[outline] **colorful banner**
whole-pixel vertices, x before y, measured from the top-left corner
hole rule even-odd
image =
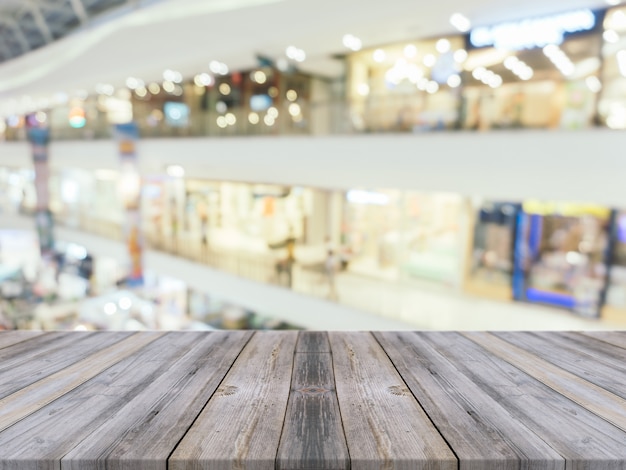
[[[53,224],[53,220],[52,215],[49,209],[49,175],[48,154],[49,132],[49,128],[31,127],[28,131],[28,138],[32,147],[33,163],[35,175],[36,203],[35,221],[38,235],[41,255],[45,258],[51,257],[54,249]]]
[[[124,235],[128,250],[130,262],[130,267],[126,282],[128,286],[135,287],[143,285],[143,239],[141,227],[140,202],[141,198],[141,180],[138,167],[138,162],[136,150],[136,144],[138,137],[138,129],[135,122],[115,125],[115,135],[118,145],[121,166],[119,184],[119,192],[124,205],[125,211]]]

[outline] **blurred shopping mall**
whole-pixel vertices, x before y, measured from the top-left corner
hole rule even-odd
[[[626,328],[626,123],[626,7],[618,0],[525,1],[455,0],[433,4],[413,1],[247,0],[228,2],[197,0],[34,0],[27,2],[0,2],[0,329],[308,329],[569,330]]]

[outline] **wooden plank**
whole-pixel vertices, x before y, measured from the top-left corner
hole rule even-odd
[[[317,469],[341,470],[350,468],[350,461],[344,435],[333,375],[332,357],[329,351],[329,343],[326,334],[321,332],[300,332],[298,340],[291,383],[291,390],[278,453],[276,469],[281,470]]]
[[[26,341],[37,336],[44,334],[44,331],[32,330],[15,330],[11,331],[0,331],[0,349],[14,345],[23,341]]]
[[[151,468],[165,469],[168,457],[208,401],[251,336],[253,332],[231,331],[229,332],[189,333],[194,336],[192,343],[193,347],[177,361],[169,364],[163,374],[157,378],[107,420],[103,425],[96,429],[76,447],[63,457],[61,469],[86,470],[104,468],[111,470],[129,468],[146,468],[149,459]]]
[[[31,358],[47,354],[47,351],[51,351],[65,346],[73,341],[70,332],[60,331],[55,332],[48,332],[34,337],[26,341],[21,341],[7,348],[0,349],[0,370],[17,367],[19,365],[28,362]]]
[[[432,332],[421,336],[453,363],[457,369],[473,381],[518,420],[541,438],[566,460],[566,468],[592,468],[596,470],[613,470],[626,462],[626,434],[615,426],[550,388],[544,384],[470,339],[480,335],[486,342],[497,341],[509,345],[493,335],[482,336],[482,333],[466,333],[450,335]]]
[[[575,333],[555,332],[537,332],[527,333],[517,332],[513,333],[503,332],[494,334],[505,341],[544,359],[556,366],[604,389],[622,398],[626,398],[626,350]]]
[[[461,470],[477,469],[490,470],[529,468],[538,469],[565,469],[565,460],[541,439],[521,423],[492,397],[485,393],[479,385],[463,374],[431,344],[413,332],[377,332],[375,336],[392,361],[413,394],[417,399],[459,460]]]
[[[4,430],[89,380],[123,359],[139,350],[163,335],[163,333],[155,332],[149,332],[135,334],[92,355],[62,370],[32,384],[0,400],[0,408],[2,412],[0,416],[0,431]]]
[[[133,336],[136,343],[143,342],[143,347],[136,349],[85,382],[0,433],[0,446],[1,452],[0,469],[18,468],[22,470],[31,470],[43,468],[59,468],[62,457],[69,453],[78,443],[95,431],[168,370],[176,360],[193,348],[194,343],[203,333],[172,332],[159,335],[149,332],[141,332]],[[150,465],[150,458],[145,462]]]
[[[62,344],[58,341],[54,343],[55,348],[45,349],[39,353],[29,357],[28,361],[24,363],[20,358],[14,358],[3,363],[0,369],[0,399],[9,395],[31,384],[65,368],[85,358],[99,350],[107,347],[130,336],[132,332],[113,332],[105,334],[79,332],[81,333],[68,333],[67,340]]]
[[[405,470],[432,469],[457,469],[457,461],[454,455],[406,386],[404,382],[382,349],[370,334],[354,332],[329,332],[333,358],[337,393],[348,447],[353,470],[386,469]]]
[[[586,331],[578,333],[607,343],[618,347],[626,349],[626,332],[620,331],[611,332],[607,331]]]
[[[268,332],[254,336],[246,346],[218,389],[198,418],[169,459],[168,470],[204,468],[214,470],[236,469],[273,470],[289,395],[297,332]]]
[[[296,346],[296,353],[305,353],[310,352],[318,354],[321,353],[330,353],[330,346],[327,333],[318,331],[304,331],[300,332]]]
[[[464,335],[487,350],[508,362],[520,370],[528,374],[562,395],[613,424],[622,430],[626,432],[626,400],[570,372],[566,371],[542,358],[509,343],[489,333],[477,332],[464,333]]]

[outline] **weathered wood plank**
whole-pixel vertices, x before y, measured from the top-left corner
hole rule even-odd
[[[164,335],[148,332],[141,332],[130,338],[144,345],[111,364],[89,380],[11,426],[0,434],[0,447],[2,454],[0,469],[7,470],[16,466],[21,470],[32,470],[40,468],[59,468],[61,459],[86,437],[97,429],[162,375],[176,360],[189,351],[202,333],[169,332]],[[152,463],[148,457],[146,464]],[[123,341],[112,347],[120,345]]]
[[[163,333],[152,332],[133,335],[94,354],[68,367],[30,385],[0,400],[0,408],[2,412],[0,416],[0,431],[6,430],[10,426],[69,392],[126,357],[134,353],[163,335]]]
[[[626,332],[622,331],[611,332],[607,331],[582,331],[578,333],[601,341],[620,347],[626,349]]]
[[[254,336],[246,346],[216,392],[191,428],[182,440],[168,461],[168,470],[192,469],[228,470],[235,469],[273,470],[289,395],[297,332],[268,332]]]
[[[318,331],[304,331],[300,332],[296,346],[296,353],[305,353],[309,352],[316,353],[330,353],[330,346],[327,333]]]
[[[473,340],[476,336],[480,336],[487,347],[490,342],[497,341],[508,344],[492,335],[485,337],[480,333],[464,333],[451,336],[435,332],[426,334],[419,334],[437,348],[464,374],[477,384],[518,420],[535,433],[566,459],[566,468],[592,468],[596,470],[613,470],[622,466],[626,461],[626,433],[600,417],[552,389],[534,377],[524,372]]]
[[[14,331],[4,331],[0,332],[0,349],[11,346],[13,345],[44,334],[44,331],[26,330],[16,330]]]
[[[300,332],[297,345],[295,358],[289,400],[279,447],[276,468],[282,470],[318,469],[341,470],[350,468],[350,462],[344,435],[334,382],[332,358],[330,351],[326,333],[314,332]]]
[[[542,469],[565,469],[565,460],[540,438],[521,423],[492,397],[485,393],[479,385],[463,374],[431,344],[412,332],[376,332],[375,336],[392,361],[412,392],[459,459],[460,470],[500,470],[525,468]]]
[[[613,424],[622,430],[626,432],[626,400],[586,380],[551,363],[546,360],[501,339],[490,333],[472,332],[464,335],[487,350],[501,358],[569,399]]]
[[[400,470],[437,469],[457,469],[457,461],[454,455],[406,386],[404,382],[382,349],[370,334],[354,332],[330,332],[329,336],[333,357],[337,392],[351,463],[351,470],[390,469]]]
[[[21,341],[7,348],[0,349],[0,370],[11,369],[27,362],[32,358],[44,355],[49,351],[53,351],[57,349],[62,348],[74,341],[70,332],[58,331],[54,332],[48,332],[34,337],[26,341]],[[84,336],[90,333],[83,333]]]
[[[251,336],[253,332],[231,331],[227,332],[194,333],[193,347],[177,361],[166,365],[167,369],[143,390],[130,400],[104,423],[63,457],[61,468],[72,470],[88,470],[102,468],[110,470],[136,468],[166,469],[167,459],[212,395]]]
[[[505,341],[544,359],[558,367],[600,387],[622,398],[626,398],[626,350],[575,333],[553,332],[535,332],[529,333],[517,332],[513,334],[505,332],[493,333]]]
[[[3,398],[29,385],[69,366],[131,335],[131,332],[112,332],[106,334],[88,333],[69,334],[65,342],[55,341],[55,348],[45,349],[40,353],[29,356],[28,361],[24,362],[19,358],[14,358],[3,363],[0,369],[0,398]]]

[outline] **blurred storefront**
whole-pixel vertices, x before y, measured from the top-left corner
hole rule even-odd
[[[468,268],[464,286],[465,291],[472,294],[503,300],[513,300],[512,282],[514,255],[514,245],[518,215],[521,210],[521,204],[516,203],[483,201],[485,202],[478,202],[473,206],[473,210],[476,215],[474,222],[473,235],[473,241],[468,259]]]
[[[352,190],[346,193],[343,240],[350,253],[349,268],[351,272],[380,277],[388,280],[411,279],[421,279],[453,286],[459,286],[463,252],[462,248],[464,207],[461,195],[442,193],[421,193],[409,191],[378,190],[374,191]]]
[[[457,126],[459,106],[462,64],[467,55],[464,49],[464,40],[462,36],[399,43],[374,49],[363,50],[350,54],[347,59],[348,73],[348,95],[351,117],[357,130],[369,132],[396,131],[416,131],[434,129],[449,129]]]
[[[603,13],[586,10],[577,10],[542,18],[535,18],[474,29],[468,37],[468,57],[464,64],[462,127],[472,129],[485,130],[493,128],[552,128],[575,129],[594,125],[597,93],[602,89],[600,51],[602,44],[602,25]]]
[[[610,209],[592,205],[531,201],[525,201],[517,229],[515,251],[515,263],[513,277],[513,290],[515,299],[546,304],[566,308],[584,316],[593,317],[599,316],[606,285],[609,241]]]
[[[621,6],[608,10],[604,22],[604,43],[602,49],[602,59],[603,63],[602,78],[603,85],[598,104],[598,113],[600,122],[612,129],[626,129],[626,7]]]

